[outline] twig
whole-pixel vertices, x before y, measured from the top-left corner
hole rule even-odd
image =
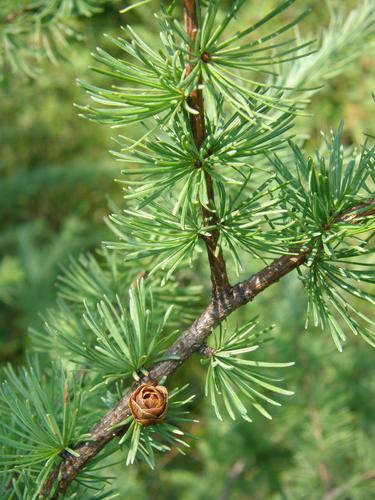
[[[215,198],[213,181],[211,175],[205,170],[205,181],[207,189],[208,206],[201,205],[201,210],[203,217],[205,226],[215,226],[215,229],[211,231],[210,236],[203,236],[206,246],[211,272],[211,277],[214,298],[223,291],[229,288],[229,283],[224,256],[221,248],[217,248],[220,234],[220,230],[217,224],[217,218],[215,212]],[[197,112],[197,114],[190,114],[190,122],[197,150],[200,149],[206,137],[206,131],[203,92],[198,84],[198,88],[193,90],[188,100],[189,106]],[[194,44],[198,30],[197,11],[197,2],[194,0],[184,0],[184,22],[186,32]],[[189,60],[186,65],[186,77],[188,77],[194,68],[194,64]],[[197,159],[196,168],[202,168],[201,162]]]
[[[278,281],[284,276],[305,263],[309,253],[309,249],[297,249],[292,253],[277,259],[250,278],[223,291],[217,298],[213,298],[211,302],[205,310],[194,322],[189,328],[185,330],[170,348],[166,350],[165,357],[179,358],[158,363],[149,369],[149,375],[138,382],[137,386],[143,383],[157,383],[163,378],[172,374],[195,352],[199,350],[213,330],[234,311],[240,307],[250,302],[259,294]],[[82,444],[75,449],[79,456],[70,455],[64,458],[58,469],[54,470],[44,485],[40,498],[50,497],[51,492],[55,491],[52,498],[56,499],[64,492],[81,471],[117,434],[113,430],[113,426],[117,425],[126,419],[130,414],[128,403],[130,393],[127,393],[118,403],[99,423],[91,432],[91,439]],[[373,215],[375,208],[375,198],[363,204],[360,208],[367,207],[366,212],[359,210],[358,206],[354,208],[355,215],[349,211],[345,211],[345,221],[355,224],[362,221],[364,217]],[[344,216],[338,215],[337,220],[343,221]]]

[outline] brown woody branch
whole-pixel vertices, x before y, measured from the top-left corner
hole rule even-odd
[[[306,252],[301,252],[294,255],[283,256],[249,279],[226,290],[217,298],[212,300],[205,310],[165,353],[165,357],[174,356],[179,358],[158,363],[150,369],[148,377],[144,377],[137,385],[143,383],[158,383],[162,378],[170,375],[190,357],[193,353],[199,349],[214,328],[218,325],[236,309],[252,300],[261,292],[277,281],[282,277],[306,261]],[[55,483],[58,478],[58,486],[52,498],[58,498],[67,488],[85,466],[92,459],[103,449],[106,444],[116,436],[116,432],[112,429],[130,415],[130,411],[128,405],[130,393],[127,393],[118,403],[115,408],[110,411],[91,432],[91,439],[74,449],[80,456],[66,455],[59,467],[48,479],[40,496],[41,498],[48,497]]]
[[[229,283],[224,256],[222,250],[217,248],[220,233],[214,208],[215,204],[214,186],[211,175],[205,170],[205,180],[207,188],[208,206],[201,205],[201,209],[205,226],[217,226],[211,231],[209,236],[202,237],[206,246],[211,272],[212,289],[214,296],[229,288]],[[197,112],[197,114],[190,114],[190,119],[191,127],[197,149],[200,149],[206,137],[206,131],[204,105],[202,89],[198,87],[194,89],[188,99],[189,106]],[[184,0],[184,22],[186,32],[194,44],[198,30],[196,4],[196,0]],[[186,65],[186,78],[194,68],[194,62],[188,61]],[[201,162],[197,158],[196,168],[202,168]]]
[[[186,329],[170,348],[165,353],[165,357],[179,358],[158,363],[149,369],[149,375],[138,382],[137,386],[143,383],[159,383],[161,379],[172,374],[194,353],[200,350],[205,341],[215,327],[228,317],[232,312],[251,301],[259,294],[278,281],[284,276],[305,263],[309,253],[309,249],[294,249],[292,254],[280,257],[248,279],[224,290],[221,294],[213,298],[210,304],[188,329]],[[130,393],[127,393],[118,403],[99,423],[91,432],[91,439],[78,446],[75,450],[79,455],[78,457],[69,454],[65,455],[60,465],[51,475],[46,482],[40,497],[50,497],[51,492],[54,492],[52,498],[59,498],[81,471],[118,433],[118,428],[115,432],[112,428],[125,420],[130,414],[128,405]],[[335,221],[355,224],[360,223],[365,217],[372,216],[375,212],[375,198],[342,214],[338,214]]]

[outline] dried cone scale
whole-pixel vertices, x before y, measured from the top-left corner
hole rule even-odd
[[[161,422],[165,416],[168,406],[168,390],[163,386],[155,386],[146,384],[142,384],[131,394],[129,401],[129,408],[134,418],[140,425],[147,426]]]

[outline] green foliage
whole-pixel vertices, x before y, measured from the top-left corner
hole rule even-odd
[[[0,270],[0,297],[3,302],[7,303],[11,302],[14,291],[14,285],[19,283],[23,276],[22,270],[19,265],[16,259],[9,256],[7,256],[1,261]]]
[[[134,209],[125,209],[124,214],[116,214],[110,217],[110,226],[120,241],[106,244],[109,248],[126,252],[126,259],[131,260],[155,256],[151,273],[161,269],[166,271],[165,281],[169,279],[174,271],[201,251],[199,240],[216,228],[204,224],[198,205],[208,206],[206,175],[212,176],[218,197],[216,212],[221,231],[220,242],[233,256],[236,266],[241,266],[237,245],[254,255],[258,256],[260,251],[272,253],[277,246],[277,236],[271,222],[279,214],[277,192],[278,188],[271,177],[251,192],[249,187],[254,181],[258,183],[258,170],[247,163],[266,149],[271,151],[281,143],[283,135],[291,126],[292,116],[286,115],[274,121],[274,131],[262,131],[258,126],[250,125],[237,113],[227,122],[217,125],[207,137],[199,152],[189,136],[189,124],[181,120],[175,122],[176,130],[166,129],[169,135],[166,141],[158,138],[149,141],[130,152],[116,153],[119,159],[132,165],[135,160],[141,166],[137,169],[131,168],[124,170],[126,190],[125,198],[135,205]],[[164,205],[155,200],[163,197],[168,199]],[[234,187],[228,194],[228,185]]]
[[[137,281],[143,276],[147,276],[146,286],[152,289],[153,303],[153,309],[157,311],[158,318],[165,313],[165,309],[173,305],[173,310],[167,321],[170,327],[180,326],[181,322],[186,323],[192,321],[198,311],[197,304],[201,290],[201,285],[181,287],[178,282],[171,280],[167,286],[162,287],[158,286],[158,278],[149,277],[147,272],[140,273],[134,267],[123,261],[121,254],[107,251],[104,247],[97,255],[87,254],[82,255],[77,259],[71,258],[69,264],[62,267],[63,271],[58,278],[58,293],[60,298],[74,309],[83,312],[83,297],[87,306],[93,306],[104,298],[114,303],[118,300],[123,301],[128,301],[129,284]],[[175,321],[178,314],[178,322]]]
[[[143,121],[159,115],[162,124],[173,118],[182,105],[187,106],[186,98],[193,87],[184,78],[184,60],[179,52],[173,52],[170,40],[163,37],[164,50],[156,52],[128,26],[125,32],[132,41],[131,43],[121,38],[111,40],[116,45],[128,56],[132,58],[134,62],[125,61],[114,57],[98,47],[95,59],[105,67],[94,67],[95,71],[114,78],[127,86],[115,86],[113,90],[108,90],[82,82],[79,83],[97,103],[104,107],[87,106],[83,108],[86,118],[115,126]]]
[[[251,190],[249,187],[254,179],[259,179],[250,172],[249,176],[244,177],[242,185],[234,196],[227,196],[224,191],[220,191],[218,196],[219,200],[217,211],[220,228],[220,238],[223,248],[228,249],[237,267],[241,267],[240,249],[254,256],[263,258],[274,253],[280,253],[287,240],[282,231],[286,228],[279,225],[280,217],[284,209],[280,207],[280,200],[277,194],[279,187],[273,184],[274,179],[272,175],[262,183],[257,185],[257,189]]]
[[[232,104],[236,111],[252,123],[260,123],[267,128],[271,128],[269,123],[273,119],[256,106],[266,106],[279,111],[289,111],[292,107],[294,113],[304,101],[289,98],[283,95],[283,90],[289,90],[279,85],[273,84],[271,80],[263,82],[242,74],[237,70],[243,70],[252,74],[263,73],[274,76],[273,67],[309,54],[311,49],[311,41],[300,45],[292,38],[284,41],[280,36],[292,29],[306,16],[307,11],[286,24],[268,32],[269,33],[256,36],[262,26],[267,26],[272,19],[277,17],[296,0],[287,0],[282,2],[273,10],[253,25],[243,30],[236,32],[225,39],[221,39],[231,21],[240,13],[245,0],[238,0],[233,3],[222,21],[215,24],[219,1],[209,2],[206,15],[202,21],[202,28],[197,37],[196,46],[192,47],[196,57],[197,67],[201,68],[202,75],[209,90],[223,95],[227,103]],[[209,62],[205,62],[202,55],[209,54]],[[251,41],[246,41],[249,35],[255,38]]]
[[[64,452],[75,454],[72,448],[79,441],[84,438],[79,415],[82,402],[82,393],[77,382],[71,374],[67,374],[60,365],[52,366],[49,374],[43,375],[39,364],[36,360],[26,368],[22,369],[18,375],[11,366],[6,371],[6,378],[1,387],[0,411],[2,418],[2,433],[0,437],[0,441],[3,448],[1,455],[1,465],[8,471],[35,470],[37,483],[42,485],[50,472],[60,454]]]
[[[163,50],[156,52],[129,27],[125,30],[132,42],[120,38],[112,40],[118,47],[134,60],[135,63],[116,58],[99,48],[95,57],[105,68],[93,68],[99,72],[126,83],[126,87],[114,86],[112,91],[82,82],[80,83],[96,103],[106,107],[87,106],[82,108],[87,118],[114,126],[144,121],[155,116],[160,124],[170,122],[181,109],[193,114],[197,112],[189,106],[188,97],[203,77],[208,93],[212,96],[221,95],[228,104],[232,104],[236,113],[252,124],[272,130],[273,117],[268,115],[266,110],[273,109],[290,113],[296,113],[298,101],[283,96],[282,87],[245,78],[239,72],[235,73],[227,68],[243,69],[254,72],[261,71],[262,67],[278,64],[307,55],[299,53],[302,48],[309,47],[311,43],[305,43],[302,47],[295,44],[293,39],[273,44],[266,44],[292,28],[305,17],[305,13],[293,21],[269,34],[238,47],[238,42],[271,20],[292,4],[295,1],[286,1],[256,24],[249,28],[233,35],[220,43],[220,37],[245,1],[237,0],[229,10],[225,18],[219,25],[215,27],[215,19],[219,2],[215,1],[209,3],[206,16],[202,21],[202,28],[199,32],[194,45],[185,32],[179,21],[165,11],[158,17],[162,28],[161,39]],[[187,53],[194,67],[187,78],[185,73],[186,57]],[[279,46],[283,48],[275,55],[269,55],[270,51]],[[210,60],[205,63],[203,54],[208,54]],[[260,53],[260,57],[253,55]],[[152,128],[147,134],[152,133]]]
[[[333,3],[329,3],[331,16],[329,27],[322,32],[317,50],[306,57],[288,62],[285,67],[277,82],[291,87],[303,85],[318,85],[344,72],[353,61],[363,54],[369,54],[374,53],[373,37],[375,28],[375,15],[374,0],[366,0],[361,3],[347,15],[335,8]],[[304,42],[299,37],[300,43]]]
[[[45,330],[34,329],[32,336],[34,345],[38,350],[58,353],[59,357],[71,362],[98,376],[97,383],[108,383],[121,379],[127,381],[131,377],[137,380],[147,366],[163,358],[162,353],[175,334],[174,328],[190,321],[194,315],[194,304],[197,300],[198,287],[188,287],[182,292],[175,282],[170,282],[167,287],[153,286],[154,281],[137,277],[129,267],[123,265],[116,254],[112,254],[105,250],[101,260],[89,255],[82,256],[78,261],[72,259],[70,265],[60,277],[60,298],[57,308],[48,312],[45,319]],[[128,284],[133,281],[133,285],[128,290]],[[189,304],[189,310],[185,312],[186,304]],[[179,295],[176,301],[173,294]]]
[[[5,475],[0,476],[0,491],[5,492],[8,496],[5,498],[14,499],[23,498],[26,500],[32,500],[36,497],[32,492],[34,488],[34,483],[32,478],[27,471],[19,472],[17,472],[9,481],[9,477]]]
[[[263,403],[279,406],[278,402],[266,395],[263,391],[286,395],[294,394],[271,383],[275,380],[264,374],[258,369],[267,368],[291,367],[294,363],[280,363],[252,360],[242,356],[255,351],[259,348],[259,344],[263,342],[262,336],[253,332],[257,324],[253,319],[232,333],[225,327],[219,327],[212,335],[213,339],[209,357],[205,388],[206,396],[209,396],[218,419],[222,420],[219,401],[223,404],[228,415],[235,421],[237,413],[246,421],[253,422],[243,401],[244,399],[256,410],[268,419],[272,418],[268,411],[264,408]]]
[[[35,78],[38,74],[38,66],[43,59],[49,59],[52,63],[56,63],[58,58],[64,57],[64,50],[70,40],[80,38],[79,34],[74,27],[72,20],[79,16],[90,16],[99,12],[105,0],[55,0],[51,1],[45,0],[17,0],[1,7],[0,16],[1,43],[0,48],[0,76],[9,66],[13,72],[23,76]]]
[[[371,200],[373,184],[371,177],[375,169],[375,148],[369,149],[364,145],[361,155],[351,153],[349,158],[344,157],[345,153],[342,143],[343,127],[335,135],[332,131],[332,141],[326,141],[327,152],[326,156],[317,151],[315,163],[311,157],[306,161],[300,149],[292,143],[294,172],[289,164],[285,164],[275,155],[273,163],[279,184],[284,184],[285,198],[288,204],[288,215],[294,222],[296,234],[304,234],[302,241],[306,242],[317,236],[317,232],[324,230],[328,232],[322,242],[327,253],[332,255],[333,251],[327,239],[334,233],[334,239],[339,237],[343,230],[346,235],[354,235],[371,230],[371,225],[360,226],[347,224],[342,228],[341,224],[346,221],[337,216],[359,204]],[[369,224],[373,223],[370,217]]]
[[[181,217],[173,214],[173,205],[163,206],[154,202],[148,205],[147,210],[125,210],[126,215],[118,214],[111,216],[111,227],[120,241],[106,244],[108,247],[117,251],[125,251],[127,260],[156,256],[151,272],[155,272],[159,269],[166,270],[166,280],[170,277],[177,267],[187,259],[191,260],[194,255],[194,251],[198,249],[199,236],[209,234],[208,229],[203,227],[198,207],[196,206],[189,210],[183,221],[183,228],[181,228]]]
[[[185,217],[190,206],[200,203],[207,207],[208,202],[206,174],[210,175],[221,188],[230,182],[241,185],[246,174],[241,171],[249,169],[251,159],[264,152],[276,149],[283,141],[283,136],[292,126],[293,117],[287,113],[272,122],[273,131],[266,131],[244,119],[240,114],[236,113],[226,121],[222,114],[217,115],[218,123],[213,122],[202,147],[198,150],[191,137],[190,124],[185,114],[174,122],[173,127],[166,127],[167,137],[157,136],[151,140],[147,140],[136,148],[127,146],[119,152],[113,152],[118,159],[131,166],[121,172],[125,175],[125,200],[139,199],[139,209],[153,201],[178,187],[179,195],[172,209],[173,214],[179,213],[181,217],[181,226],[184,227]],[[127,138],[120,136],[119,144]],[[131,168],[136,163],[137,169]]]
[[[360,318],[370,325],[374,325],[373,321],[348,302],[348,296],[358,297],[371,303],[375,303],[373,295],[362,290],[358,283],[374,283],[374,276],[365,257],[374,254],[368,244],[375,226],[373,217],[364,218],[360,224],[353,224],[350,220],[337,214],[345,214],[354,207],[361,207],[354,213],[359,217],[366,207],[366,202],[372,199],[374,186],[372,178],[375,170],[374,150],[364,146],[360,155],[351,153],[349,158],[345,158],[345,152],[341,143],[342,127],[337,134],[332,134],[332,141],[326,143],[327,155],[317,153],[316,162],[310,157],[306,162],[300,149],[292,144],[295,169],[289,164],[284,164],[276,155],[273,162],[279,184],[284,184],[287,222],[292,222],[290,229],[298,243],[306,245],[310,250],[306,273],[300,272],[308,294],[309,301],[308,320],[312,316],[315,325],[325,329],[329,327],[333,338],[339,350],[346,337],[343,328],[335,317],[336,313],[355,335],[359,334],[374,347],[374,335],[369,328],[360,324],[356,318]]]
[[[166,322],[171,311],[170,307],[159,324],[155,324],[155,320],[152,315],[152,297],[149,292],[147,297],[142,279],[136,288],[129,289],[129,305],[126,310],[119,300],[115,306],[105,299],[98,303],[94,311],[87,306],[84,320],[96,339],[96,346],[88,346],[84,343],[80,345],[75,344],[78,349],[76,353],[89,362],[92,369],[98,369],[105,377],[120,378],[128,376],[132,373],[134,377],[138,378],[137,373],[145,366],[160,359],[162,348],[168,338],[161,339]]]

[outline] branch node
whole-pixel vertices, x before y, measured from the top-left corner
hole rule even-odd
[[[205,344],[202,344],[198,351],[201,355],[207,357],[211,357],[215,355],[216,351],[214,348],[207,346],[207,344],[203,343]]]
[[[208,52],[204,52],[201,56],[201,60],[205,63],[209,63],[211,60],[211,56]]]

